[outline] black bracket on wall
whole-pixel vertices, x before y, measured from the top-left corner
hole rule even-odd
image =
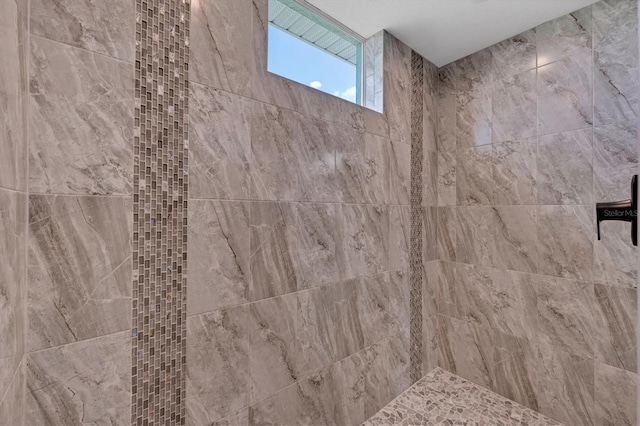
[[[638,175],[634,175],[631,184],[631,198],[626,200],[611,202],[602,202],[596,204],[597,220],[597,225],[598,241],[601,237],[600,232],[600,223],[603,221],[620,221],[631,222],[631,239],[634,246],[637,246],[637,181]]]

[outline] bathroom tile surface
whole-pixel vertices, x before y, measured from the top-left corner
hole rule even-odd
[[[439,425],[443,424],[470,425],[554,425],[561,426],[562,424],[444,370],[438,368],[427,375],[365,422],[362,426],[403,425]]]

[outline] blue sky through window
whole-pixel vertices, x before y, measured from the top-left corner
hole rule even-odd
[[[273,25],[269,25],[268,34],[268,70],[271,72],[353,102],[356,102],[356,66],[340,59],[289,34]]]

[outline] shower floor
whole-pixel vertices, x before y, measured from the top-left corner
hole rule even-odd
[[[562,424],[506,398],[439,368],[437,368],[423,378],[365,422],[362,426],[419,425],[484,425],[488,426],[501,425],[562,426]]]

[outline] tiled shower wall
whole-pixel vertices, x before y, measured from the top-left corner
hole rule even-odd
[[[440,366],[562,422],[574,425],[636,424],[636,249],[630,245],[630,224],[604,222],[601,241],[596,240],[595,202],[630,198],[630,181],[637,168],[638,57],[636,0],[606,0],[539,26],[440,69],[438,103],[438,243],[439,268],[438,319]]]
[[[192,0],[190,83],[190,141],[189,262],[187,338],[187,420],[194,424],[356,424],[365,420],[409,385],[409,273],[411,134],[411,49],[384,33],[384,115],[369,110],[266,72],[267,1]],[[437,76],[433,65],[429,87],[433,88]],[[432,354],[428,360],[434,368],[438,360]],[[435,130],[430,139],[435,147]]]
[[[28,11],[23,2],[11,0],[1,0],[0,5],[0,55],[3,59],[0,64],[0,341],[0,424],[18,424],[22,422],[25,363],[25,299],[26,263],[27,143],[26,137],[27,77],[27,21]]]

